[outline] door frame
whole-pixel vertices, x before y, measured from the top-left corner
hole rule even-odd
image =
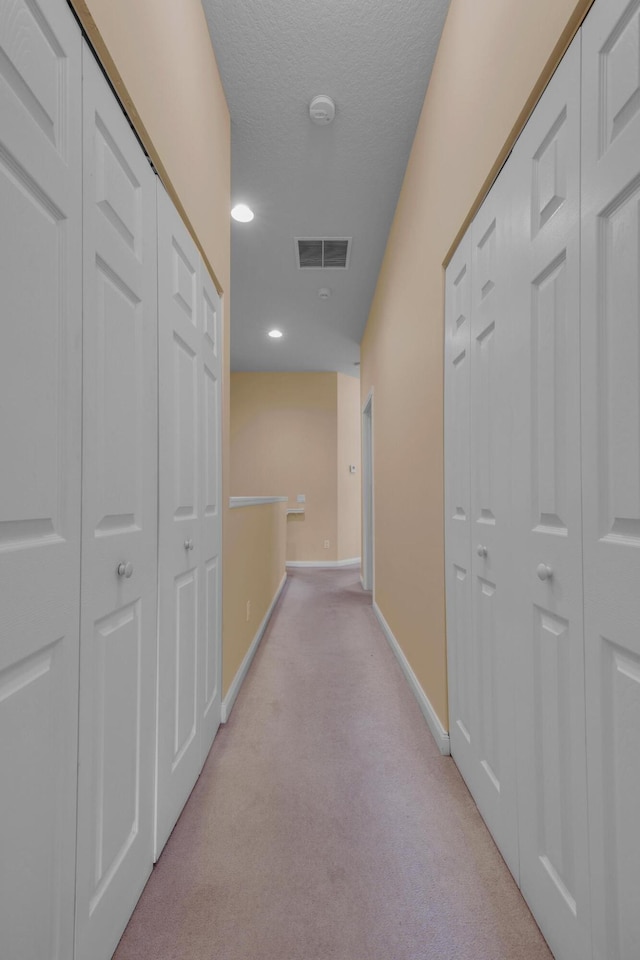
[[[372,600],[375,602],[375,503],[374,480],[374,389],[372,386],[362,408],[361,428],[362,446],[362,551],[361,580],[364,590],[372,592]]]

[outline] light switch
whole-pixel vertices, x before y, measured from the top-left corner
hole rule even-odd
[[[303,504],[306,502],[306,498],[305,494],[298,494],[296,499],[298,503]]]
[[[356,472],[356,465],[352,464],[349,466],[349,470],[351,474],[355,474]]]

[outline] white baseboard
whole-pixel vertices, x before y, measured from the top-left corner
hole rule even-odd
[[[286,566],[294,568],[299,567],[337,568],[358,564],[362,561],[360,557],[351,558],[335,561],[286,561]]]
[[[419,682],[414,672],[379,608],[374,600],[373,610],[385,634],[390,646],[393,651],[424,716],[430,731],[433,736],[440,751],[444,755],[450,755],[450,738],[448,733],[442,725],[429,700]]]
[[[267,626],[272,613],[286,582],[287,576],[285,572],[271,603],[238,670],[224,699],[221,706],[221,722],[226,723],[230,715],[233,706]]]

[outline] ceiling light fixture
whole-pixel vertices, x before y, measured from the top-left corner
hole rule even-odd
[[[273,329],[268,332],[268,336],[273,339],[278,339],[283,337],[283,332],[277,329]]]
[[[234,206],[231,211],[231,215],[233,219],[239,222],[244,223],[251,222],[254,218],[254,212],[246,205],[241,203]]]
[[[330,296],[331,292],[329,288],[323,287],[318,290],[318,297],[323,300],[327,300]]]
[[[326,95],[320,95],[313,98],[309,107],[309,112],[310,118],[315,124],[324,125],[331,123],[335,116],[335,103],[332,98]]]

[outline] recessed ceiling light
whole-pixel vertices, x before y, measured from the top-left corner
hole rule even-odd
[[[252,221],[254,218],[254,212],[246,205],[241,203],[234,206],[231,211],[231,215],[234,220],[244,223]]]
[[[280,330],[276,329],[272,329],[268,334],[269,338],[277,339],[282,338],[283,334]]]

